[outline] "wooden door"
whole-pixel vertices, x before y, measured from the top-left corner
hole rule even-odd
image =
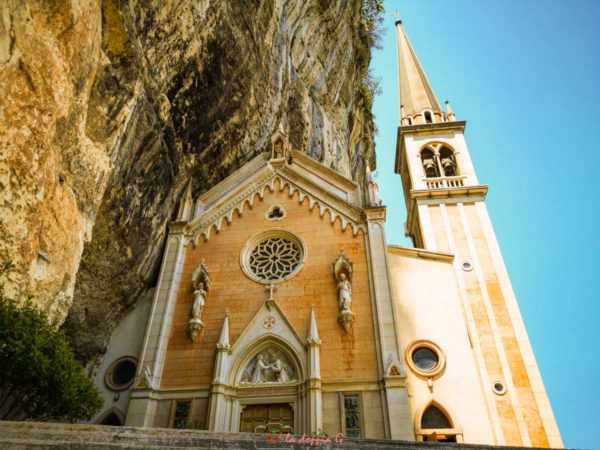
[[[270,404],[268,405],[247,405],[241,414],[240,429],[241,432],[262,432],[274,430],[288,432],[293,432],[293,410],[289,404]]]

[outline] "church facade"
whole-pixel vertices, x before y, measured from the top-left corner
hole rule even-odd
[[[385,234],[386,207],[381,204],[373,177],[367,166],[364,183],[357,184],[291,147],[284,126],[274,132],[269,150],[194,200],[190,185],[180,204],[177,219],[171,224],[155,295],[141,304],[117,327],[97,376],[107,401],[96,422],[148,427],[194,427],[218,431],[314,433],[416,441],[430,440],[518,446],[559,447],[563,446],[484,202],[488,188],[478,182],[464,137],[465,122],[457,120],[449,105],[443,111],[429,84],[401,24],[396,21],[402,120],[398,132],[395,170],[402,179],[408,214],[405,231],[414,240],[414,249],[387,245]]]

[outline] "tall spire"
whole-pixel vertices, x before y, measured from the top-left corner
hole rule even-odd
[[[408,38],[400,20],[396,20],[397,46],[398,74],[401,110],[401,120],[405,116],[411,116],[422,113],[425,108],[433,112],[442,110],[433,90],[430,85],[425,74]]]

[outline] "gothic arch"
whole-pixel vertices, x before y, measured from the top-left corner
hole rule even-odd
[[[114,407],[108,410],[97,419],[96,423],[100,425],[123,426],[125,423],[125,416],[121,410],[116,407]]]
[[[420,441],[423,436],[428,434],[428,430],[432,431],[435,430],[445,430],[447,436],[452,436],[456,438],[456,442],[462,442],[462,429],[456,415],[447,407],[441,405],[437,400],[432,400],[417,411],[414,417],[414,424],[415,434],[417,438],[421,437]],[[450,425],[450,428],[436,428],[434,427],[422,428],[422,420],[424,415],[431,407],[435,408],[444,415]]]
[[[265,335],[241,349],[232,362],[227,382],[231,386],[239,385],[244,369],[256,355],[269,349],[274,348],[286,356],[291,363],[298,379],[297,382],[303,382],[307,377],[307,367],[305,363],[306,355],[299,355],[292,345],[277,335],[269,333]]]

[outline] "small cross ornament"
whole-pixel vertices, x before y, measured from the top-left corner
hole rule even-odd
[[[276,321],[274,317],[272,316],[267,316],[263,321],[263,327],[267,329],[271,329],[274,326]]]
[[[273,295],[274,291],[277,287],[275,284],[271,283],[264,288],[268,291],[269,291],[269,296],[268,300],[270,301],[274,301],[275,300]]]
[[[396,10],[395,12],[391,14],[391,15],[395,17],[395,20],[396,22],[400,20],[400,18],[401,14]]]
[[[269,291],[269,297],[266,301],[266,306],[270,312],[275,304],[275,300],[273,295],[274,291],[277,287],[275,284],[272,283],[267,286],[265,286],[265,290]]]

